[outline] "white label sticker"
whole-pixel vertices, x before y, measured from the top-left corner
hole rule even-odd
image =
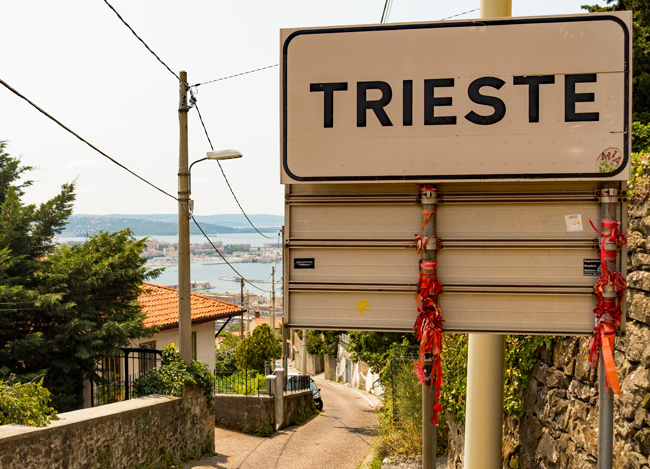
[[[565,215],[566,231],[568,232],[583,231],[582,217],[578,214],[573,215]]]

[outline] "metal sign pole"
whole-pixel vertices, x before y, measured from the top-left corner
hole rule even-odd
[[[423,469],[433,469],[436,465],[436,426],[432,423],[436,394],[436,390],[433,384],[432,368],[434,357],[430,352],[425,355],[424,365],[425,381],[422,385],[422,465]],[[430,191],[422,193],[422,221],[426,223],[421,231],[424,238],[430,238],[436,235],[436,216],[437,192]],[[437,241],[434,246],[425,247],[422,252],[422,262],[436,262]],[[432,273],[423,268],[423,273],[427,274]]]
[[[598,458],[597,465],[598,469],[612,469],[613,449],[613,390],[608,389],[602,347],[599,354],[598,366],[599,384],[599,410],[598,441]],[[601,196],[601,220],[620,220],[620,215],[617,211],[618,190],[611,184],[605,184]],[[609,268],[617,272],[620,259],[618,252],[616,258],[605,257],[608,269]],[[602,235],[606,237],[612,232],[603,229]]]

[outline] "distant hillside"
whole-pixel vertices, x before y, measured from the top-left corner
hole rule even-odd
[[[170,236],[178,234],[177,215],[153,215],[153,217],[169,217],[169,221],[146,218],[148,215],[128,215],[121,217],[117,215],[72,215],[67,226],[60,236],[67,237],[76,237],[96,234],[100,231],[111,232],[119,231],[128,228],[137,236]],[[254,232],[253,227],[243,228],[213,224],[203,220],[202,217],[196,217],[204,231],[208,234],[239,233],[247,233]],[[272,232],[277,231],[276,227],[257,226],[260,231]],[[192,223],[190,227],[190,234],[201,235],[200,230]]]
[[[227,227],[238,228],[251,228],[249,223],[246,219],[243,214],[220,214],[218,215],[195,215],[196,220],[201,224],[206,223]],[[106,215],[78,214],[77,217],[93,217],[122,219],[143,220],[166,222],[176,224],[178,219],[178,214],[112,214]],[[254,225],[259,229],[266,228],[273,228],[269,231],[275,231],[283,226],[285,217],[277,215],[260,214],[248,215]]]

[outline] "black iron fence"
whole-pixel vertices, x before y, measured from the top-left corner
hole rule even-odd
[[[214,394],[262,395],[271,393],[267,388],[266,381],[266,376],[260,374],[255,371],[249,370],[240,370],[236,372],[215,372],[214,390]]]
[[[118,355],[103,358],[96,376],[91,382],[91,406],[98,406],[130,399],[134,382],[144,374],[160,365],[161,361],[162,351],[148,348],[121,348]]]
[[[293,393],[301,391],[310,389],[311,377],[308,375],[291,375],[286,377],[284,391],[288,393]]]

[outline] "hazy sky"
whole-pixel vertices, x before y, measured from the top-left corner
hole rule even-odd
[[[24,0],[4,3],[2,7],[0,78],[119,162],[171,194],[177,194],[178,150],[178,81],[155,59],[120,21],[103,0]],[[379,23],[385,0],[312,1],[308,0],[211,0],[108,0],[121,15],[174,72],[186,69],[190,85],[280,63],[279,28]],[[9,141],[9,154],[22,157],[23,163],[37,167],[30,177],[36,181],[25,197],[28,203],[39,203],[55,195],[62,184],[76,180],[78,195],[74,213],[176,213],[177,203],[129,174],[56,125],[6,88],[0,85],[0,139]],[[198,87],[198,104],[215,149],[236,148],[244,154],[244,158],[221,163],[246,213],[283,214],[283,188],[279,182],[279,67],[274,68]],[[192,197],[195,201],[195,214],[239,213],[216,163],[207,161],[193,167]],[[452,1],[394,0],[388,22],[434,21],[479,8],[479,0],[458,0]],[[580,4],[605,4],[604,0],[513,0],[513,16],[527,16],[581,13]],[[210,148],[194,109],[189,113],[189,134],[190,162],[202,158]],[[459,19],[478,18],[478,10],[457,17]]]

